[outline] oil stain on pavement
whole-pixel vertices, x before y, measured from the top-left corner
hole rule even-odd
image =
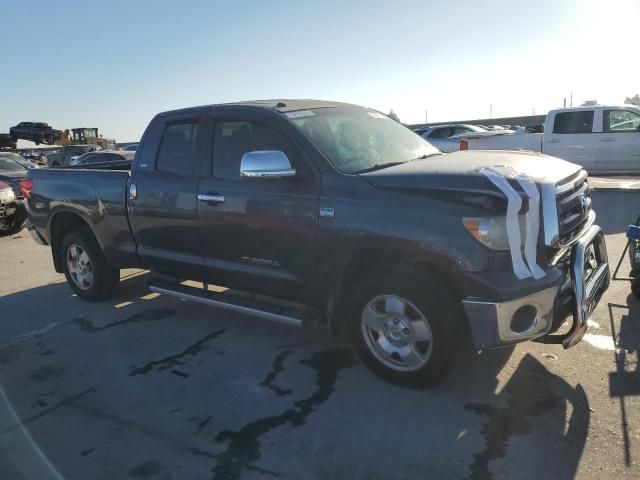
[[[272,371],[266,376],[264,381],[260,384],[272,390],[279,396],[285,396],[292,393],[292,390],[288,389],[284,389],[274,384],[274,382],[278,374],[284,370],[283,364],[285,360],[292,352],[292,350],[284,350],[277,355],[274,359],[272,366]]]
[[[108,329],[126,324],[155,321],[161,320],[176,315],[175,311],[171,309],[153,309],[137,313],[122,320],[117,321],[101,326],[95,326],[92,321],[89,320],[82,317],[75,317],[74,322],[84,331],[88,333],[94,333],[103,331]]]
[[[186,363],[182,359],[187,356],[196,356],[208,346],[206,344],[212,340],[217,338],[225,333],[227,329],[222,329],[210,333],[185,349],[180,353],[157,360],[152,361],[140,367],[132,367],[129,374],[131,376],[146,374],[156,368],[161,371],[166,370],[179,365],[183,365]]]
[[[316,371],[316,389],[307,397],[294,402],[292,407],[277,415],[265,417],[252,421],[236,431],[225,430],[218,433],[215,438],[216,443],[223,443],[228,442],[227,447],[224,451],[216,455],[194,448],[190,449],[191,453],[218,460],[212,470],[214,480],[239,480],[244,470],[256,471],[266,475],[278,477],[283,474],[258,467],[253,463],[261,458],[261,446],[260,437],[279,427],[289,424],[294,427],[304,425],[306,418],[320,405],[328,400],[334,391],[339,372],[355,365],[355,360],[352,352],[346,349],[335,348],[314,353],[309,359],[303,360],[300,363]],[[281,367],[286,355],[279,354],[273,365]],[[271,380],[275,378],[276,372]],[[267,382],[268,376],[263,384]]]

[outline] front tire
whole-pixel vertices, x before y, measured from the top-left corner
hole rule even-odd
[[[62,241],[60,254],[62,259],[63,268],[66,279],[70,287],[80,298],[90,301],[99,301],[109,298],[119,283],[120,271],[109,266],[99,245],[92,233],[86,229],[82,229],[67,234]]]
[[[442,381],[454,363],[456,347],[454,340],[456,320],[452,301],[447,294],[429,282],[415,278],[381,272],[362,285],[352,297],[348,323],[350,336],[356,351],[365,364],[376,374],[389,382],[412,388],[426,388]]]

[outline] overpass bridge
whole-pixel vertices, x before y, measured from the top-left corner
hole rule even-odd
[[[533,116],[505,117],[485,119],[463,120],[436,122],[406,125],[412,129],[423,128],[440,125],[453,124],[490,125],[518,125],[528,127],[535,125],[543,124],[547,115],[535,115]]]

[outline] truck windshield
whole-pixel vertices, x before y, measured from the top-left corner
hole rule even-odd
[[[376,111],[357,107],[336,107],[290,112],[286,114],[289,119],[324,155],[337,169],[346,174],[352,174],[402,163],[440,153],[437,149],[422,138],[396,121]]]

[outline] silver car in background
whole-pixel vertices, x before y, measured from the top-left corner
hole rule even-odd
[[[467,124],[450,124],[446,125],[440,125],[424,128],[416,129],[415,132],[441,151],[447,153],[459,150],[459,138],[462,136],[472,134],[475,136],[482,135],[495,135],[496,131],[491,131],[484,127]],[[500,133],[512,133],[512,130],[504,130]]]
[[[103,151],[89,152],[77,157],[72,158],[70,164],[72,166],[86,165],[99,163],[112,162],[132,161],[135,155],[135,151],[101,150]]]

